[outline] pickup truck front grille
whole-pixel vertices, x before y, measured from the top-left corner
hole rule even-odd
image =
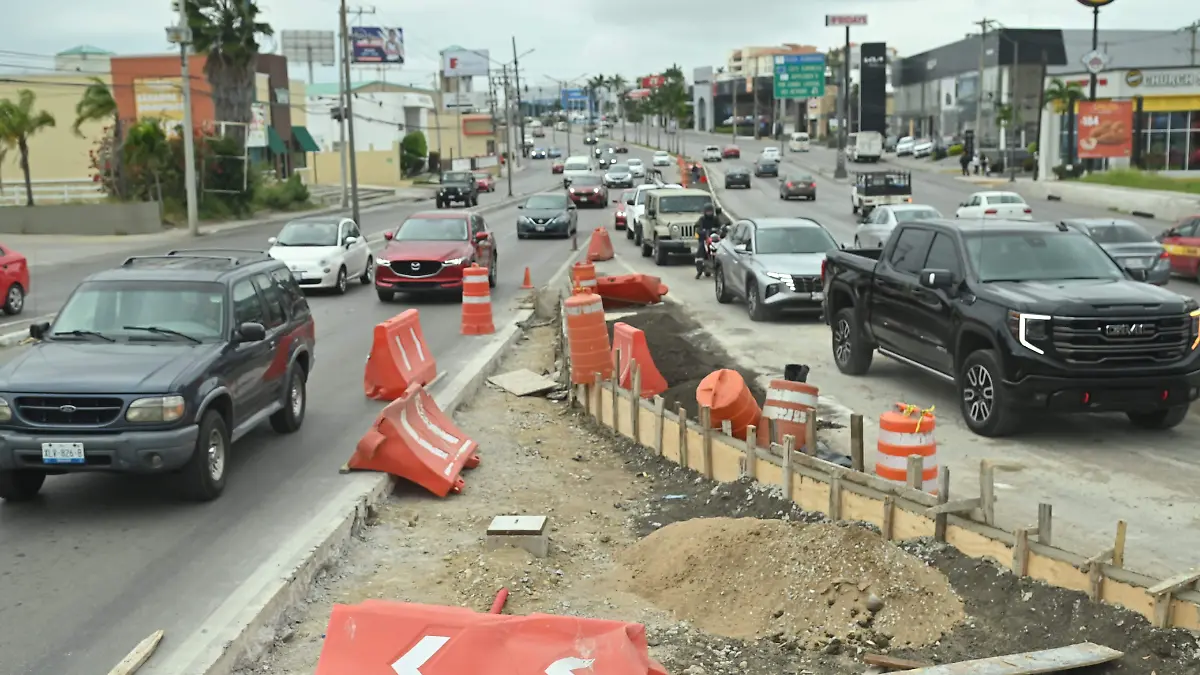
[[[17,410],[22,419],[31,424],[55,426],[100,426],[112,423],[118,419],[123,408],[123,402],[120,398],[76,396],[20,396],[16,398]]]
[[[1171,316],[1093,318],[1055,317],[1052,321],[1052,341],[1056,353],[1069,364],[1121,367],[1170,363],[1184,358],[1189,351],[1192,338],[1189,316]]]

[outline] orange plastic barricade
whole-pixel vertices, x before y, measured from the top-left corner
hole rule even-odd
[[[480,267],[476,264],[472,264],[469,268],[463,269],[462,314],[462,322],[461,333],[465,335],[478,335],[491,334],[495,332],[493,319],[487,268]]]
[[[596,293],[601,296],[606,309],[611,309],[660,303],[669,290],[659,277],[641,274],[614,276],[603,276],[596,279]]]
[[[733,436],[745,440],[748,426],[758,424],[762,413],[753,395],[740,373],[734,370],[722,369],[714,372],[704,378],[698,386],[696,395],[697,403],[710,409],[710,417],[713,428],[721,428],[723,421],[728,420],[731,424]]]
[[[564,301],[571,366],[571,378],[573,384],[594,384],[597,372],[605,380],[611,378],[614,368],[602,303],[599,297],[585,289],[582,293],[575,294]]]
[[[649,656],[644,627],[640,624],[580,617],[537,614],[521,616],[473,612],[469,609],[377,600],[368,600],[355,605],[334,604],[315,674],[320,675],[466,675],[584,675],[591,672],[609,675],[666,675],[666,670]]]
[[[651,398],[666,391],[668,385],[654,363],[643,331],[622,322],[616,322],[613,327],[613,348],[614,360],[618,368],[619,385],[627,390],[633,388],[633,364],[637,364],[640,375],[640,397]]]
[[[594,291],[597,285],[597,278],[594,263],[582,261],[573,264],[572,271],[573,288],[577,291],[581,289],[593,290]]]
[[[803,382],[796,382],[780,379],[775,379],[770,382],[757,433],[759,444],[764,446],[769,442],[782,443],[785,435],[792,435],[799,449],[807,440],[807,427],[818,404],[819,391],[817,387]],[[768,420],[772,420],[775,432],[773,439],[768,432]]]
[[[425,341],[419,320],[418,310],[410,309],[375,326],[371,351],[367,359],[364,375],[364,392],[367,397],[377,400],[390,401],[400,397],[413,384],[428,385],[437,375],[436,361]]]
[[[419,385],[413,385],[401,396],[386,406],[357,445],[354,453],[347,464],[350,469],[379,471],[414,482],[440,497],[461,492],[465,484],[459,473],[465,468],[470,469],[479,465],[478,444],[455,426],[451,419],[440,410],[433,398]]]
[[[921,484],[924,491],[935,495],[938,472],[935,435],[936,421],[931,409],[921,410],[907,404],[897,404],[898,410],[885,412],[880,416],[877,440],[877,455],[875,473],[882,478],[902,483],[907,481],[907,458],[913,454],[923,457]]]
[[[590,241],[587,256],[587,261],[603,261],[612,260],[615,255],[614,248],[606,228],[602,227],[598,227],[594,231]]]

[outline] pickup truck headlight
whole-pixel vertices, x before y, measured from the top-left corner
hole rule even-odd
[[[0,398],[0,422],[6,422],[12,420],[12,410],[7,400],[8,399]]]
[[[1045,350],[1036,346],[1033,342],[1046,340],[1048,336],[1048,327],[1051,316],[1039,314],[1024,313],[1011,310],[1008,313],[1008,322],[1009,330],[1021,345],[1037,354],[1044,354]]]
[[[670,232],[673,237],[677,237],[680,233],[680,229],[678,225],[671,225]]]
[[[126,421],[137,423],[172,422],[182,418],[185,412],[185,402],[183,396],[171,395],[173,396],[151,397],[138,399],[131,403],[126,414]]]

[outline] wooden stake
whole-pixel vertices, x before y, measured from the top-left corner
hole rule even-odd
[[[114,668],[109,671],[109,675],[133,675],[146,663],[153,654],[164,636],[164,631],[160,629],[156,631],[142,641],[131,650]]]
[[[677,414],[678,420],[680,465],[685,469],[690,468],[688,442],[687,411],[681,403],[677,405]]]
[[[842,487],[840,478],[836,475],[831,475],[829,483],[829,487],[830,491],[829,495],[828,514],[829,519],[833,521],[841,520]]]
[[[744,475],[752,479],[756,479],[757,467],[757,428],[753,425],[747,426],[747,435],[745,440],[743,461],[744,463]]]
[[[1126,522],[1122,520],[1117,522],[1117,527],[1113,550],[1112,563],[1114,567],[1123,568],[1124,564],[1124,559],[1126,536]]]
[[[906,483],[907,487],[923,491],[923,457],[919,455],[911,455],[907,457],[907,466]]]
[[[1052,505],[1048,503],[1040,503],[1038,509],[1038,542],[1043,545],[1052,546]]]
[[[995,515],[994,472],[992,464],[987,460],[981,460],[980,467],[980,488],[981,510],[983,515],[984,523],[988,525],[994,525],[995,521]]]
[[[1016,540],[1013,550],[1012,569],[1013,573],[1019,576],[1027,576],[1028,552],[1028,530],[1024,528],[1020,528],[1013,532]]]
[[[943,465],[939,467],[939,472],[937,486],[938,491],[937,496],[939,503],[944,505],[949,501],[950,491],[950,473],[949,468]],[[934,517],[935,529],[934,536],[937,541],[945,542],[948,524],[948,513],[940,513]]]
[[[895,505],[895,497],[891,495],[885,495],[883,502],[883,524],[881,529],[883,537],[885,541],[892,541],[893,537],[893,524]]]
[[[619,385],[619,377],[618,372],[614,367],[610,380],[611,390],[612,426],[613,431],[619,434],[619,421],[620,417],[619,412],[621,397],[621,389]]]
[[[640,426],[641,410],[640,402],[641,396],[641,370],[635,360],[633,365],[632,382],[632,388],[630,392],[631,429],[635,442],[641,444]]]
[[[656,395],[653,400],[655,420],[654,439],[653,451],[659,456],[663,455],[664,441],[665,417],[665,400],[660,396]]]
[[[815,457],[817,453],[817,410],[814,408],[809,410],[807,415],[806,436],[804,447],[805,454]]]
[[[855,413],[851,415],[850,421],[852,470],[865,473],[863,415]]]
[[[794,475],[793,470],[793,453],[795,449],[795,437],[789,434],[784,436],[783,451],[782,474],[782,488],[785,499],[791,500],[793,496],[792,488]]]
[[[778,443],[782,443],[782,439],[777,438],[777,431],[775,421],[772,417],[766,419],[768,441],[767,442],[766,447],[768,451],[773,452],[773,444]]]
[[[712,442],[713,430],[711,422],[711,409],[707,406],[700,407],[700,424],[702,428],[702,454],[703,464],[702,475],[709,479],[713,478],[712,457]]]

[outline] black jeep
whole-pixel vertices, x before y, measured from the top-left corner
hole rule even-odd
[[[441,185],[436,196],[437,208],[447,208],[453,203],[460,203],[468,207],[477,206],[479,197],[477,181],[471,171],[449,171],[441,174]]]

